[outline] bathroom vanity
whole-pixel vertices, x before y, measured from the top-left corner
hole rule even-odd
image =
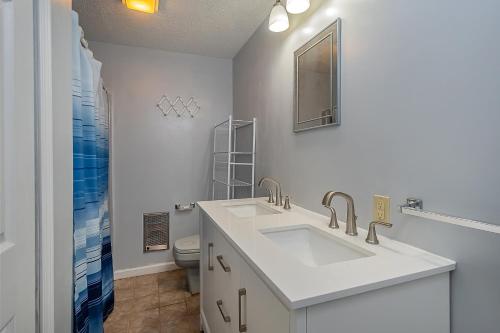
[[[345,225],[340,222],[340,229],[328,228],[329,218],[296,206],[288,211],[267,202],[266,198],[238,200],[198,202],[201,212],[201,316],[205,332],[212,333],[246,332],[257,333],[360,333],[364,332],[397,333],[450,333],[450,273],[455,267],[456,262],[381,236],[379,246],[365,243],[366,231],[358,227],[359,236],[345,235]]]

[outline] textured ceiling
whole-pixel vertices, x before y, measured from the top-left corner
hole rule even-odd
[[[84,28],[86,39],[96,41],[160,49],[171,51],[227,58],[233,58],[236,54],[266,17],[273,5],[274,0],[160,0],[159,12],[155,14],[146,14],[126,9],[120,0],[73,0],[73,9],[79,13],[80,19],[80,25]]]

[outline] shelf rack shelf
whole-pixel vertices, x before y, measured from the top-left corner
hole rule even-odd
[[[221,151],[217,151],[219,152],[214,152],[214,154],[224,154],[241,155],[251,155],[255,153],[251,152],[233,152]]]
[[[236,162],[229,162],[230,165],[236,165],[253,166],[253,163]],[[222,164],[226,165],[229,163],[226,161],[219,161],[215,160],[214,163],[218,164]]]
[[[225,187],[225,199],[231,199],[235,198],[235,188],[249,188],[252,199],[255,194],[255,153],[256,117],[251,120],[237,120],[231,116],[226,120],[214,126],[214,131],[213,169],[212,188],[212,199],[216,200],[216,183]],[[241,136],[247,134],[246,142],[251,146],[243,151],[236,151],[237,144],[242,138]],[[248,180],[237,179],[237,168],[245,168],[244,172],[251,178]],[[222,140],[224,147],[217,147],[219,138],[222,134],[227,135],[227,141],[224,136]],[[248,161],[237,161],[237,156],[246,158]],[[223,175],[216,175],[216,169],[223,171]],[[249,127],[251,125],[251,129],[242,133],[241,129]]]
[[[215,182],[228,186],[232,186],[236,187],[241,186],[253,186],[253,184],[243,181],[236,179],[231,179],[229,183],[226,182],[228,181],[222,180],[214,179],[214,183]]]

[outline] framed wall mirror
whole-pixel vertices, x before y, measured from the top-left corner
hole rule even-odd
[[[294,53],[294,120],[293,131],[297,132],[317,128],[340,125],[340,50],[340,17],[335,22],[319,33]]]

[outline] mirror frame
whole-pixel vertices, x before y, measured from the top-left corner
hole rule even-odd
[[[337,18],[334,22],[313,37],[306,43],[299,48],[294,53],[294,86],[293,121],[293,130],[295,133],[313,129],[340,125],[341,97],[341,19]],[[336,77],[337,89],[331,88],[330,107],[334,109],[334,111],[331,115],[314,118],[299,122],[298,89],[298,75],[299,71],[298,66],[298,61],[299,57],[325,39],[336,34],[336,43],[332,43],[332,48],[334,44],[337,49],[336,59],[333,58],[333,48],[332,50],[330,80],[330,87],[334,86],[335,80],[333,73],[334,61],[336,61],[337,76]],[[309,122],[321,119],[327,117],[333,117],[333,122],[328,124],[305,127],[299,125]],[[337,101],[336,105],[331,105],[335,94],[337,95]]]

